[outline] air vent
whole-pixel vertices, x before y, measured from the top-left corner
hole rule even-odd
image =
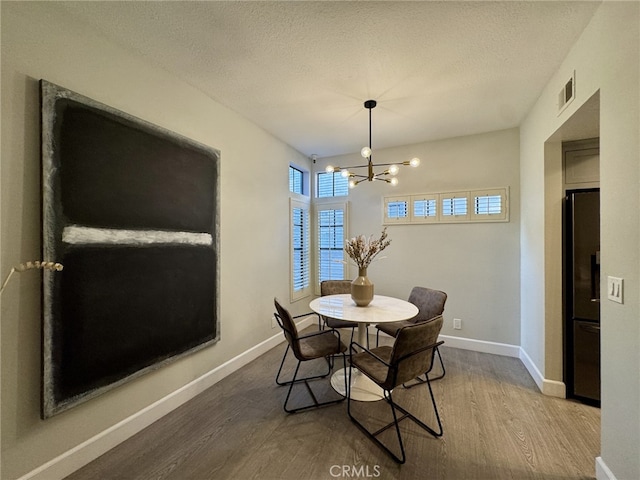
[[[558,114],[560,114],[573,100],[575,96],[575,70],[572,75],[564,85],[559,93],[558,98]]]

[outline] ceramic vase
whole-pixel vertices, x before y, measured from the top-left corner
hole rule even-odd
[[[357,306],[364,307],[368,305],[372,301],[374,294],[374,286],[367,276],[367,268],[359,268],[359,272],[358,277],[353,280],[351,284],[351,295],[352,299],[356,304]]]

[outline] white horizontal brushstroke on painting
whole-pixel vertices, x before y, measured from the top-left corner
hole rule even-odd
[[[135,230],[115,229],[84,227],[75,225],[63,228],[62,241],[68,244],[115,244],[138,245],[161,244],[178,244],[199,245],[212,246],[212,236],[207,233],[177,232],[154,230]]]

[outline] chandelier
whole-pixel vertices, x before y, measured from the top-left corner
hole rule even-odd
[[[400,163],[390,163],[374,164],[372,160],[371,110],[376,107],[377,103],[375,100],[368,100],[364,102],[364,107],[369,110],[369,146],[361,148],[361,155],[368,160],[366,165],[360,165],[349,167],[337,167],[329,165],[324,170],[329,173],[336,172],[340,172],[343,177],[349,178],[349,187],[352,188],[365,180],[370,182],[376,180],[380,180],[395,185],[399,184],[396,176],[399,171],[399,165],[417,167],[420,163],[420,159],[416,158]],[[361,174],[353,173],[352,169],[358,169],[361,168],[367,168],[367,175]],[[378,173],[374,173],[374,167],[389,167]]]

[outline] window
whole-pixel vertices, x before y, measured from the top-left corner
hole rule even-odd
[[[468,219],[467,207],[468,197],[465,191],[457,194],[441,194],[442,216],[446,217],[450,217],[450,220],[456,219],[454,220]]]
[[[384,197],[384,224],[388,225],[397,224],[408,224],[474,222],[508,222],[508,187],[481,190],[470,190],[466,191],[422,194],[418,194],[407,197],[394,196]]]
[[[340,280],[346,278],[347,267],[344,256],[344,244],[347,237],[347,203],[341,203],[339,204],[327,204],[317,206],[317,228],[318,236],[317,263],[318,285],[325,280]]]
[[[309,204],[295,199],[290,199],[291,255],[291,301],[299,300],[311,294],[310,281],[310,251]]]
[[[405,218],[407,215],[407,206],[406,202],[402,201],[394,201],[387,204],[387,213],[388,217],[394,219]]]
[[[303,182],[304,176],[303,171],[293,166],[289,166],[289,191],[295,193],[300,194],[304,194],[303,187]]]
[[[408,197],[385,197],[384,206],[384,219],[385,223],[406,223],[408,216],[408,203],[409,205]]]
[[[422,200],[415,200],[413,206],[414,204],[414,216],[423,218],[430,217],[435,217],[437,208],[435,199],[426,199]]]
[[[473,221],[504,221],[508,219],[507,198],[507,189],[490,189],[492,190],[476,191],[470,192],[473,200],[473,208],[472,217]]]
[[[321,198],[341,196],[347,196],[349,191],[348,178],[344,177],[338,172],[322,172],[317,174],[317,197]]]
[[[501,211],[501,195],[487,195],[483,196],[475,196],[474,207],[475,205],[474,213],[477,215],[486,215],[499,214]]]
[[[434,195],[430,195],[412,196],[411,198],[412,210],[411,221],[421,223],[434,222],[438,220],[438,194]]]

